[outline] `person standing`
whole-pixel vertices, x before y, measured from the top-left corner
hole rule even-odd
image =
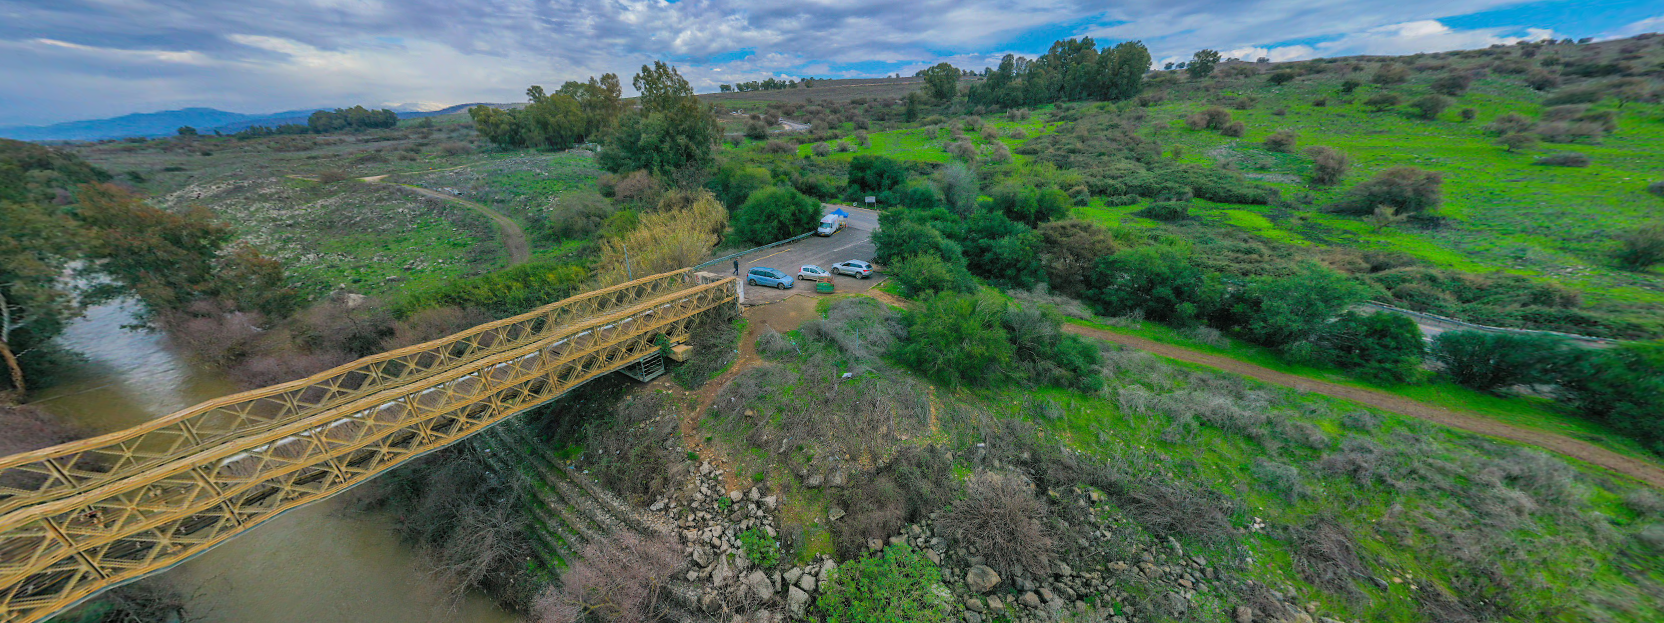
[[[736,258],[733,262],[733,275],[737,277],[739,273],[739,263]]]

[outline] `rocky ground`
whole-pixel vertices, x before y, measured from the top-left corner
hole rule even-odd
[[[1228,599],[1245,593],[1259,596],[1253,602],[1226,607],[1237,623],[1343,623],[1320,615],[1317,603],[1302,603],[1297,595],[1251,585],[1235,577],[1228,567],[1252,563],[1252,558],[1225,564],[1188,552],[1174,539],[1124,547],[1125,532],[1133,528],[1098,492],[1076,489],[1065,493],[1047,492],[1053,504],[1072,504],[1091,511],[1090,537],[1080,539],[1064,558],[1045,570],[1019,570],[1003,576],[987,565],[981,553],[957,546],[935,531],[936,513],[926,523],[909,525],[886,541],[869,540],[869,554],[889,546],[908,545],[939,565],[946,585],[937,587],[954,621],[1034,623],[1069,621],[1104,623],[1134,623],[1181,618],[1199,601]],[[754,563],[741,544],[740,534],[755,527],[776,538],[782,499],[764,486],[727,490],[723,470],[705,462],[689,472],[683,484],[648,508],[672,522],[689,562],[684,578],[699,591],[689,607],[717,620],[750,621],[800,620],[809,617],[819,590],[835,577],[838,563],[821,555],[805,563],[764,568]],[[838,470],[824,480],[827,487],[841,486],[847,476]],[[836,522],[844,513],[833,507],[827,519]]]

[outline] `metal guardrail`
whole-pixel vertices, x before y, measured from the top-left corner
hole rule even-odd
[[[1527,335],[1546,335],[1581,342],[1604,345],[1617,344],[1619,340],[1551,331],[1488,326],[1467,322],[1452,318],[1410,310],[1372,301],[1361,304],[1364,306],[1384,311],[1418,318],[1433,322],[1443,323],[1458,328],[1500,333]]]
[[[767,244],[717,258],[708,261],[691,267],[691,271],[698,271],[706,267],[714,265],[722,262],[739,258],[749,254],[797,241],[811,236],[814,232],[813,231],[801,235]]]

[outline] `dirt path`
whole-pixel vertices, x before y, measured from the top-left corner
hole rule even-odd
[[[363,178],[367,181],[394,186],[424,195],[461,204],[483,214],[496,224],[502,237],[502,241],[509,254],[511,266],[522,264],[530,259],[528,238],[517,223],[505,215],[483,204],[463,199],[454,195],[419,187],[380,181],[383,176],[376,176],[376,179]]]
[[[529,242],[524,232],[517,223],[505,215],[483,204],[463,199],[454,195],[415,186],[384,181],[392,173],[358,178],[362,182],[393,186],[438,199],[454,202],[479,212],[494,222],[499,231],[504,246],[510,258],[510,266],[522,264],[530,259]],[[316,182],[320,180],[316,176],[300,175],[289,175],[290,178]],[[430,171],[442,171],[463,168],[472,165],[465,165],[446,169],[436,169]]]
[[[1349,400],[1365,405],[1463,430],[1531,445],[1627,475],[1659,488],[1664,488],[1664,469],[1645,460],[1629,457],[1591,444],[1559,435],[1509,425],[1482,416],[1450,410],[1384,392],[1336,384],[1285,373],[1219,355],[1210,354],[1134,336],[1075,325],[1064,325],[1064,331],[1103,340],[1174,359],[1204,365],[1272,384]]]

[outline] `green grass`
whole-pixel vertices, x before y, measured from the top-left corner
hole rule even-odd
[[[1272,350],[1227,337],[1222,347],[1200,342],[1186,335],[1183,331],[1144,320],[1131,327],[1069,318],[1069,323],[1111,332],[1136,336],[1205,353],[1224,356],[1281,372],[1343,385],[1385,392],[1448,409],[1481,415],[1514,426],[1572,437],[1632,457],[1655,462],[1657,458],[1631,439],[1618,434],[1601,424],[1563,412],[1547,399],[1517,396],[1498,396],[1472,390],[1445,380],[1430,381],[1417,384],[1385,384],[1373,383],[1353,377],[1338,369],[1291,362]]]

